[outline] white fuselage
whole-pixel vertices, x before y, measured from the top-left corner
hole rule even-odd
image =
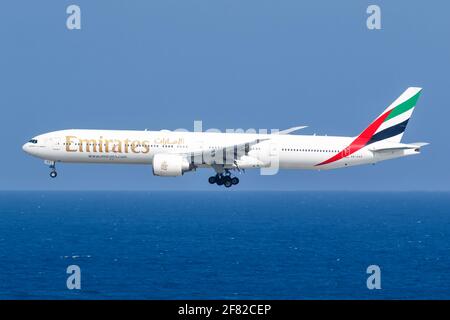
[[[225,133],[201,132],[151,131],[105,130],[85,130],[74,129],[50,132],[37,136],[24,145],[23,149],[28,153],[40,158],[54,162],[87,163],[114,163],[137,164],[151,164],[156,154],[180,154],[189,158],[190,153],[220,150],[235,145],[244,144],[251,140],[257,140],[261,142],[250,145],[239,161],[239,168],[256,168],[269,167],[277,160],[277,166],[281,169],[330,169],[363,164],[367,164],[417,153],[411,150],[395,150],[375,154],[367,146],[336,161],[323,165],[319,164],[342,151],[353,141],[354,137],[319,136],[313,135]],[[195,168],[214,167],[213,163],[206,161],[200,161],[195,164]],[[225,168],[233,166],[229,163]]]
[[[260,168],[263,176],[277,173],[279,169],[309,169],[322,170],[374,163],[381,161],[420,153],[420,149],[429,143],[419,142],[409,144],[401,143],[402,137],[422,89],[418,87],[409,87],[357,136],[349,137],[305,135],[290,135],[305,126],[294,127],[270,134],[171,131],[167,130],[154,131],[104,130],[63,130],[46,133],[33,138],[23,145],[23,150],[27,153],[45,160],[51,169],[50,176],[56,178],[56,162],[90,163],[151,164],[154,176],[175,177],[198,168],[212,168],[217,173],[207,179],[210,184],[222,185],[228,188],[239,183],[239,178],[233,176],[231,170]]]

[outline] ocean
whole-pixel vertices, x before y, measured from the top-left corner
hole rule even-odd
[[[381,193],[373,192],[255,192],[224,191],[220,192],[0,192],[0,299],[450,299],[450,193],[402,192]],[[81,270],[81,289],[68,290],[66,268],[76,264]],[[366,283],[370,264],[380,267],[381,289],[368,290]]]

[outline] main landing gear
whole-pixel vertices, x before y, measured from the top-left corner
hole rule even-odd
[[[216,184],[220,186],[223,185],[227,188],[231,187],[232,185],[236,185],[239,183],[239,179],[236,177],[232,177],[230,172],[226,169],[225,173],[219,173],[214,176],[209,177],[208,182],[211,184]]]
[[[50,170],[51,168],[50,176],[51,178],[55,178],[57,177],[56,166],[54,161],[50,161],[49,164]]]

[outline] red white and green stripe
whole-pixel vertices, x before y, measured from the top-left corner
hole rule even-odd
[[[400,142],[408,122],[413,112],[415,106],[420,95],[422,88],[414,87],[410,87],[398,98],[377,118],[357,137],[353,141],[351,144],[335,155],[328,159],[316,165],[316,166],[328,164],[337,161],[354,153],[364,147],[370,144],[381,141]]]

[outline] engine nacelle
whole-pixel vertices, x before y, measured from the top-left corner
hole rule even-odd
[[[236,164],[237,164],[239,168],[245,169],[252,168],[260,168],[268,166],[266,165],[261,161],[260,160],[253,157],[247,156],[242,156],[240,159],[236,160]]]
[[[153,158],[152,166],[153,168],[153,174],[157,176],[166,176],[171,177],[180,176],[184,174],[184,172],[191,170],[189,163],[185,157],[179,155],[171,154],[156,154]]]

